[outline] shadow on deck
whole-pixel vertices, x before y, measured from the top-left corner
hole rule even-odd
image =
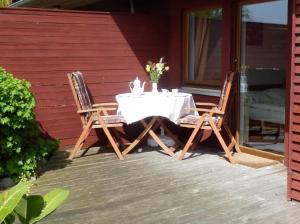
[[[256,223],[300,223],[300,203],[286,201],[286,169],[282,164],[256,169],[244,166],[231,164],[215,154],[204,154],[180,161],[152,150],[145,150],[144,152],[129,154],[124,161],[119,161],[113,152],[90,155],[76,159],[71,163],[66,163],[66,153],[62,152],[56,154],[49,163],[46,172],[36,181],[36,185],[32,189],[32,193],[44,193],[55,187],[64,187],[69,189],[71,193],[66,203],[42,223],[125,223],[160,223],[183,223],[223,223]]]

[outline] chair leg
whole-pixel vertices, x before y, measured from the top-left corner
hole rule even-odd
[[[106,126],[104,126],[102,127],[108,139],[114,150],[117,155],[117,156],[120,160],[124,160],[124,158],[122,154],[119,149],[119,148],[114,140],[112,135],[111,134],[109,130]]]
[[[204,118],[202,115],[201,118],[199,120],[197,125],[194,129],[190,137],[184,147],[178,159],[181,160],[183,159],[186,153],[193,143],[193,141],[202,125],[204,120]]]
[[[91,130],[90,126],[86,125],[86,126],[83,130],[72,151],[69,157],[67,158],[70,160],[72,160],[80,149],[82,148],[84,142],[89,134]]]
[[[241,153],[241,151],[239,145],[236,141],[231,132],[230,129],[227,124],[223,123],[223,126],[226,132],[231,140],[231,142],[234,146],[237,152],[240,153]]]
[[[118,146],[114,140],[114,139],[105,123],[104,122],[101,117],[100,111],[97,111],[96,115],[94,116],[97,116],[100,126],[101,125],[104,132],[108,139],[114,150],[117,155],[117,156],[120,160],[124,160],[124,158],[121,152],[120,151]]]
[[[116,139],[119,144],[117,144],[123,146],[124,144],[124,143],[117,130],[115,129],[113,129],[111,130],[114,135]]]
[[[197,136],[196,136],[194,141],[191,147],[190,146],[190,150],[195,150],[197,147],[198,145],[198,141],[199,143],[202,137],[202,134],[204,133],[198,132]]]
[[[231,163],[235,163],[235,161],[230,152],[223,138],[220,133],[211,117],[210,118],[209,116],[208,121],[214,132],[222,147],[229,160]]]

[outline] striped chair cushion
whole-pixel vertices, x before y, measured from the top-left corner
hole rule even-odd
[[[79,71],[72,73],[72,79],[75,90],[78,97],[79,102],[83,110],[92,109],[92,104],[89,93],[86,86],[83,76],[83,74]],[[85,119],[88,120],[88,119],[91,115],[91,113],[87,113],[85,116]]]
[[[194,115],[188,115],[179,119],[180,123],[187,124],[196,124],[197,122],[200,118],[200,116]]]
[[[126,122],[123,116],[121,115],[108,115],[106,116],[101,116],[101,117],[103,120],[105,124],[109,124],[122,123],[126,123]],[[98,121],[96,117],[94,123],[94,124],[98,125],[100,124],[99,121],[99,119]]]
[[[225,102],[224,101],[225,95],[229,87],[228,85],[230,81],[231,83],[234,77],[235,73],[231,72],[229,72],[228,74],[227,72],[226,78],[223,85],[222,91],[221,93],[219,102],[218,107],[219,110],[221,110],[227,105],[224,105]],[[229,90],[230,92],[230,89]]]
[[[225,94],[226,92],[228,79],[229,77],[229,75],[227,75],[223,85],[222,91],[220,97],[219,103],[218,105],[218,109],[221,110],[223,106]]]
[[[197,123],[201,116],[195,115],[188,115],[184,117],[183,117],[179,120],[181,124],[190,124],[194,125],[197,124]],[[214,122],[217,123],[219,121],[220,117],[213,117]],[[206,125],[209,123],[206,121],[203,123]]]

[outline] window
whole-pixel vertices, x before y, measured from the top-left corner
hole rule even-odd
[[[187,12],[185,17],[186,21],[185,36],[184,61],[184,79],[183,77],[184,84],[207,86],[219,86],[221,81],[222,51],[222,11],[221,7],[216,9]]]

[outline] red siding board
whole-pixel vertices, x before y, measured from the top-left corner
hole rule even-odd
[[[295,200],[300,201],[300,192],[295,190],[291,190],[291,198]]]
[[[291,127],[291,129],[295,132],[299,132],[300,134],[300,124],[293,124]]]
[[[292,142],[290,145],[290,148],[291,152],[295,152],[293,151],[297,152],[300,152],[300,144],[296,142]]]
[[[300,172],[300,162],[293,161],[292,160],[290,164],[291,166],[293,171],[295,171]]]
[[[291,31],[292,29],[292,47],[291,58],[292,56],[291,65],[291,75],[290,84],[291,88],[290,95],[290,111],[289,144],[288,170],[288,198],[298,200],[300,200],[300,174],[299,176],[300,168],[300,64],[299,66],[300,60],[300,35],[300,0],[293,0],[291,9],[292,9],[293,13],[291,24],[292,24]]]
[[[95,102],[103,102],[114,101],[116,94],[128,91],[128,83],[138,75],[142,80],[149,81],[148,77],[144,70],[144,66],[147,60],[155,60],[166,55],[167,25],[167,18],[159,16],[99,13],[56,11],[29,9],[0,9],[0,46],[2,50],[0,56],[0,66],[13,73],[16,77],[30,81],[32,85],[32,91],[36,97],[37,105],[36,112],[38,121],[49,135],[60,140],[60,147],[64,149],[74,145],[82,129],[80,119],[76,113],[76,109],[66,75],[69,72],[76,70],[84,72],[89,87]],[[87,145],[95,143],[98,139],[94,132],[87,140]],[[147,89],[151,88],[148,83]]]
[[[300,189],[300,182],[297,180],[292,180],[291,188],[292,187],[294,189]]]
[[[299,74],[300,72],[300,66],[295,66],[295,68],[294,72]],[[300,53],[300,49],[295,49],[297,50],[295,51],[299,50]]]
[[[291,177],[293,180],[297,180],[300,181],[300,173],[293,172],[291,176]]]
[[[299,75],[295,75],[294,79],[294,83],[300,84],[300,76]],[[298,60],[300,61],[300,57]]]
[[[293,150],[292,154],[293,160],[300,161],[300,152],[299,151],[295,151]]]
[[[294,93],[300,93],[300,86],[298,85],[296,84],[298,83],[294,83],[294,85],[293,89]]]
[[[292,122],[294,123],[298,123],[299,125],[300,121],[300,115],[299,114],[295,115],[295,113],[291,119]]]
[[[294,95],[294,101],[295,103],[299,103],[300,105],[300,95]]]
[[[295,133],[291,128],[291,141],[293,142],[300,143],[300,137],[299,133]]]

